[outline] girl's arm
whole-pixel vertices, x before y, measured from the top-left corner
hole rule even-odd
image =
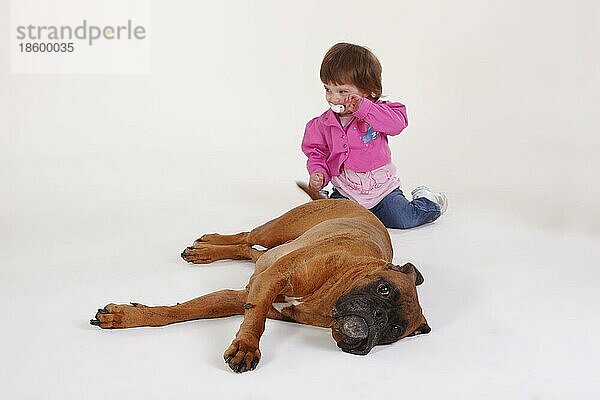
[[[318,129],[316,119],[309,121],[306,127],[302,143],[302,150],[308,158],[307,165],[308,172],[311,175],[317,172],[322,172],[324,181],[323,186],[328,184],[331,178],[326,161],[330,153],[329,147],[326,142],[324,136]]]
[[[406,113],[406,109],[403,104],[391,102],[373,102],[367,98],[363,98],[358,109],[354,114],[354,116],[367,122],[377,131],[389,135],[397,135],[408,125],[408,121]]]

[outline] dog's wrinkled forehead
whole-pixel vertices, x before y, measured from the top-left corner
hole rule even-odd
[[[397,280],[389,279],[383,273],[378,276],[371,276],[366,284],[357,287],[348,294],[351,296],[363,295],[371,296],[384,301],[387,303],[395,303],[399,301],[401,296],[401,293],[405,291],[404,285],[400,284]]]
[[[362,282],[353,287],[351,291],[339,299],[343,299],[350,295],[369,295],[384,299],[390,302],[395,302],[406,296],[413,297],[416,293],[416,286],[422,284],[424,280],[421,274],[413,264],[409,263],[400,266],[389,263],[384,268],[372,273],[367,274]]]
[[[423,281],[423,277],[413,264],[408,263],[400,266],[388,263],[385,268],[367,275],[364,280],[345,295],[341,296],[339,300],[342,302],[349,297],[358,296],[371,296],[381,300],[387,303],[399,303],[408,298],[416,297],[416,285],[420,285]]]

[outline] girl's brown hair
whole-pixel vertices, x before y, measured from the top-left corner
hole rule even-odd
[[[337,43],[328,50],[323,59],[320,70],[320,79],[325,84],[331,83],[336,85],[351,84],[365,92],[370,94],[375,99],[379,99],[382,94],[382,87],[381,78],[382,68],[380,63],[374,54],[368,49],[358,45],[347,43]]]

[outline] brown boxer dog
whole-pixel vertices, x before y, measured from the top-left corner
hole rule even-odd
[[[177,305],[149,307],[138,303],[127,305],[110,304],[99,310],[90,323],[105,329],[126,328],[145,326],[162,326],[177,322],[244,314],[244,318],[234,340],[224,354],[225,361],[234,372],[253,371],[260,359],[259,340],[264,330],[266,317],[320,327],[331,328],[333,337],[342,351],[365,356],[375,345],[389,344],[406,337],[431,331],[418,302],[416,287],[424,281],[421,274],[410,262],[400,267],[391,263],[393,252],[388,230],[370,211],[351,201],[320,199],[297,207],[281,216],[250,231],[232,235],[208,234],[201,237],[181,253],[184,260],[196,264],[206,264],[225,259],[247,259],[255,262],[255,271],[244,290],[221,290]],[[303,186],[304,190],[315,200],[319,196]],[[268,250],[254,249],[255,244]]]

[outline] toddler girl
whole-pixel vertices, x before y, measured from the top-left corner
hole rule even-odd
[[[347,198],[357,202],[370,210],[389,228],[407,229],[432,222],[446,211],[447,199],[444,193],[434,192],[422,185],[412,191],[412,201],[408,201],[400,188],[400,181],[396,174],[396,168],[391,160],[391,155],[387,137],[399,134],[408,124],[404,104],[379,100],[382,93],[381,75],[382,69],[378,60],[370,50],[354,44],[338,43],[327,52],[321,65],[320,76],[325,88],[325,97],[331,108],[307,123],[301,148],[308,158],[307,167],[310,175],[309,186],[318,191],[331,182],[334,189],[330,198]]]

